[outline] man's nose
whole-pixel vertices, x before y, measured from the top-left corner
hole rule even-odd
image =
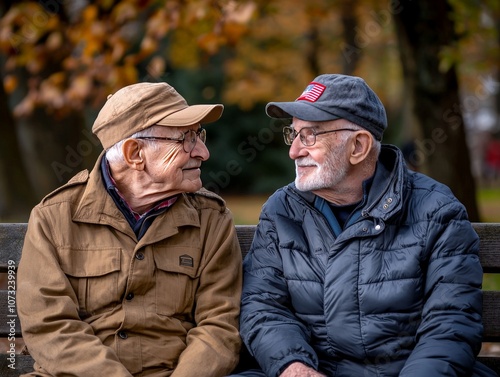
[[[192,158],[198,158],[204,161],[208,160],[210,156],[210,153],[205,143],[198,139],[193,149],[190,154]]]

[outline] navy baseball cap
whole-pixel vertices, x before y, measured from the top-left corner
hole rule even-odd
[[[294,102],[269,102],[266,107],[266,113],[269,117],[281,119],[295,117],[307,121],[327,121],[339,119],[345,119],[364,128],[373,134],[377,140],[382,140],[383,133],[387,126],[387,119],[385,109],[379,98],[363,79],[358,77],[338,74],[323,74],[314,79]]]

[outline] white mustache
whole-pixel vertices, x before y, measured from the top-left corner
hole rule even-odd
[[[303,157],[303,158],[296,159],[295,162],[296,167],[313,166],[319,166],[317,162],[312,159],[307,157]]]

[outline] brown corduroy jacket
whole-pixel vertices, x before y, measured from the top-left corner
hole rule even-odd
[[[34,375],[123,376],[170,376],[174,377],[225,376],[237,365],[240,345],[238,328],[241,288],[241,254],[231,214],[220,197],[205,190],[192,194],[183,194],[171,208],[156,218],[144,236],[138,241],[131,228],[104,188],[98,162],[92,172],[82,171],[68,183],[47,196],[32,211],[24,244],[18,275],[18,309],[26,345],[36,362]]]

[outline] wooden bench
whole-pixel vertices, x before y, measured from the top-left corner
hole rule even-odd
[[[0,376],[5,377],[18,376],[23,373],[32,371],[33,361],[30,356],[20,354],[22,338],[19,320],[17,316],[15,290],[17,266],[20,258],[26,228],[26,224],[20,224],[0,223],[0,273],[3,273],[4,285],[0,291],[0,337],[4,341],[3,346],[7,348],[5,353],[0,353]],[[474,227],[481,239],[480,259],[485,273],[500,275],[500,223],[474,223]],[[495,343],[500,342],[500,291],[484,291],[484,306],[483,317],[484,325],[484,342]],[[253,237],[255,226],[249,226],[237,225],[237,231],[243,254],[247,253]],[[491,367],[500,375],[500,355],[492,356],[480,355],[481,361]]]

